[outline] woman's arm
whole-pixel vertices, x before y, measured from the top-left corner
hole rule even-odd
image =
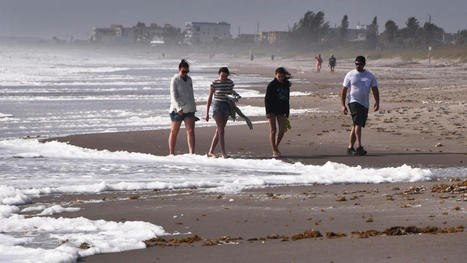
[[[180,99],[177,89],[178,83],[176,80],[176,78],[172,78],[170,85],[170,94],[171,98],[175,105],[176,110],[179,115],[183,114],[183,106],[184,104]]]
[[[273,105],[273,98],[272,98],[274,95],[273,85],[270,83],[267,88],[266,94],[265,97],[265,101],[266,115],[269,119],[270,116],[269,116],[272,111]]]
[[[290,89],[291,85],[289,82],[287,90],[288,106],[286,114],[286,117],[289,118],[290,110]]]
[[[211,86],[208,98],[206,109],[206,113],[205,120],[208,121],[209,121],[209,111],[212,100],[213,95],[214,91],[214,88]]]

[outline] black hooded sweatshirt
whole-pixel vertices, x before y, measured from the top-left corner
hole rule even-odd
[[[274,80],[269,83],[267,89],[265,99],[266,114],[285,114],[288,118],[289,116],[290,107],[289,103],[290,89],[291,84],[287,79],[281,84],[275,77]]]

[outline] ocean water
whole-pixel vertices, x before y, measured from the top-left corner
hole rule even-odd
[[[427,181],[438,177],[467,176],[465,168],[423,169],[407,166],[380,168],[363,168],[328,162],[324,165],[306,165],[299,163],[287,163],[273,159],[236,159],[232,166],[232,160],[214,159],[198,155],[162,156],[123,152],[96,151],[56,142],[40,143],[36,137],[44,138],[72,134],[169,128],[170,122],[168,115],[169,99],[168,82],[176,71],[178,59],[163,59],[147,56],[101,54],[97,52],[60,51],[48,49],[19,48],[3,47],[0,55],[0,262],[74,262],[80,257],[102,253],[144,248],[143,240],[162,235],[173,235],[178,233],[168,233],[160,226],[144,222],[117,222],[79,218],[55,218],[50,215],[80,210],[68,203],[50,204],[38,204],[33,201],[35,197],[46,195],[161,189],[172,189],[196,186],[202,191],[237,192],[247,188],[280,185],[302,185],[316,183],[366,183]],[[210,81],[217,76],[216,71],[219,65],[192,58],[191,74],[194,84],[196,101],[203,102],[207,98]],[[264,85],[269,79],[248,75],[232,75],[237,90],[243,97],[263,97],[263,93],[250,89],[250,85]],[[247,116],[264,116],[263,107],[245,106],[241,108]],[[292,114],[321,113],[320,109],[292,109]],[[78,249],[84,241],[90,245],[91,249]],[[204,116],[203,106],[197,115]],[[212,121],[201,125],[214,125]]]

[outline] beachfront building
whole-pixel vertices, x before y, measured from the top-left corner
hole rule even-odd
[[[277,44],[284,40],[289,36],[289,32],[283,31],[270,31],[266,32],[258,32],[256,38],[256,43],[262,44],[264,43],[273,44]]]
[[[203,44],[207,44],[219,41],[231,39],[231,32],[230,34],[231,26],[229,23],[223,22],[212,23],[210,22],[187,22],[185,25],[185,43],[193,45]]]
[[[238,34],[236,40],[238,42],[243,43],[247,43],[252,44],[256,42],[257,35],[255,34]]]
[[[367,26],[365,25],[358,25],[354,28],[349,28],[346,35],[345,39],[348,41],[362,41],[366,40],[367,30]],[[339,27],[331,27],[333,28],[329,28],[327,37],[328,39],[331,35],[331,40],[333,36],[335,38],[334,39],[341,34],[341,28]]]
[[[272,45],[277,44],[285,40],[289,37],[289,32],[283,31],[270,31],[266,32],[257,32],[255,42],[258,44],[268,44]]]
[[[358,24],[355,29],[348,29],[348,33],[347,38],[349,41],[361,41],[366,40],[367,33],[368,27],[367,25],[362,25]]]
[[[96,27],[92,29],[91,36],[91,42],[111,42],[115,40],[116,34],[115,30],[111,28],[96,28]]]
[[[122,25],[112,25],[108,28],[94,28],[92,29],[90,41],[92,42],[105,43],[135,43],[139,42],[144,43],[154,43],[155,40],[158,43],[164,43],[163,34],[163,28],[155,24],[151,24],[150,26],[146,26],[144,23],[138,22],[135,26],[129,27],[125,27]]]

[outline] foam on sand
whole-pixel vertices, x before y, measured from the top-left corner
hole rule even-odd
[[[60,205],[55,205],[44,209],[41,213],[37,214],[40,216],[58,214],[56,213],[71,212],[76,212],[80,210],[80,208],[74,207],[69,207],[65,208]]]
[[[74,218],[64,218],[34,217],[28,218],[18,215],[13,215],[7,218],[2,218],[0,222],[0,232],[9,234],[5,236],[3,233],[0,239],[0,258],[6,262],[75,262],[78,258],[101,253],[118,252],[128,250],[145,248],[143,241],[153,237],[166,234],[162,227],[148,223],[138,221],[116,222],[101,220],[90,220],[82,217]],[[42,248],[34,248],[29,246],[34,243],[40,243]],[[20,237],[26,235],[28,238]]]
[[[6,140],[0,142],[0,156],[9,160],[6,164],[4,184],[23,189],[10,199],[13,205],[15,198],[21,200],[28,197],[20,195],[80,192],[92,193],[113,190],[127,190],[173,188],[195,186],[203,188],[233,192],[252,187],[262,187],[270,185],[293,185],[319,183],[331,184],[336,183],[362,183],[407,182],[430,180],[435,177],[429,169],[414,168],[406,165],[375,169],[371,168],[353,167],[342,164],[329,162],[324,165],[307,165],[300,163],[293,164],[274,159],[235,159],[234,167],[231,159],[215,159],[199,155],[159,156],[137,153],[100,151],[82,148],[58,142],[40,143],[36,140]],[[34,165],[40,169],[28,173],[35,179],[29,182],[20,178],[8,179],[8,174],[17,174],[21,168],[28,165]],[[62,183],[66,176],[67,184]]]
[[[20,205],[30,203],[31,199],[21,190],[8,186],[0,185],[0,262],[75,262],[78,258],[101,253],[118,252],[128,250],[145,248],[143,241],[160,235],[167,235],[162,227],[139,221],[116,222],[101,220],[90,220],[82,217],[74,218],[28,217],[18,214]],[[44,209],[39,215],[51,215],[55,213],[79,211],[79,208],[65,208],[59,205],[55,205],[48,208],[42,205],[23,209],[22,213]]]
[[[113,252],[146,247],[142,241],[153,237],[167,234],[162,227],[144,222],[115,222],[82,218],[53,218],[46,215],[76,210],[80,208],[33,204],[28,208],[24,208],[21,212],[43,211],[37,216],[21,215],[19,206],[32,203],[32,198],[47,194],[88,193],[96,193],[115,190],[168,189],[196,186],[202,191],[237,192],[248,188],[278,185],[305,185],[315,183],[359,183],[410,182],[431,180],[436,178],[436,173],[443,174],[450,169],[435,170],[415,168],[405,165],[399,167],[373,168],[352,167],[342,164],[329,162],[323,165],[307,165],[300,163],[288,163],[274,159],[232,159],[210,158],[199,155],[159,156],[137,153],[100,151],[82,148],[58,142],[41,143],[32,139],[0,140],[0,165],[3,169],[0,175],[0,236],[0,257],[10,262],[74,262],[80,257],[101,253]],[[458,174],[466,174],[466,167],[462,170],[454,170]]]

